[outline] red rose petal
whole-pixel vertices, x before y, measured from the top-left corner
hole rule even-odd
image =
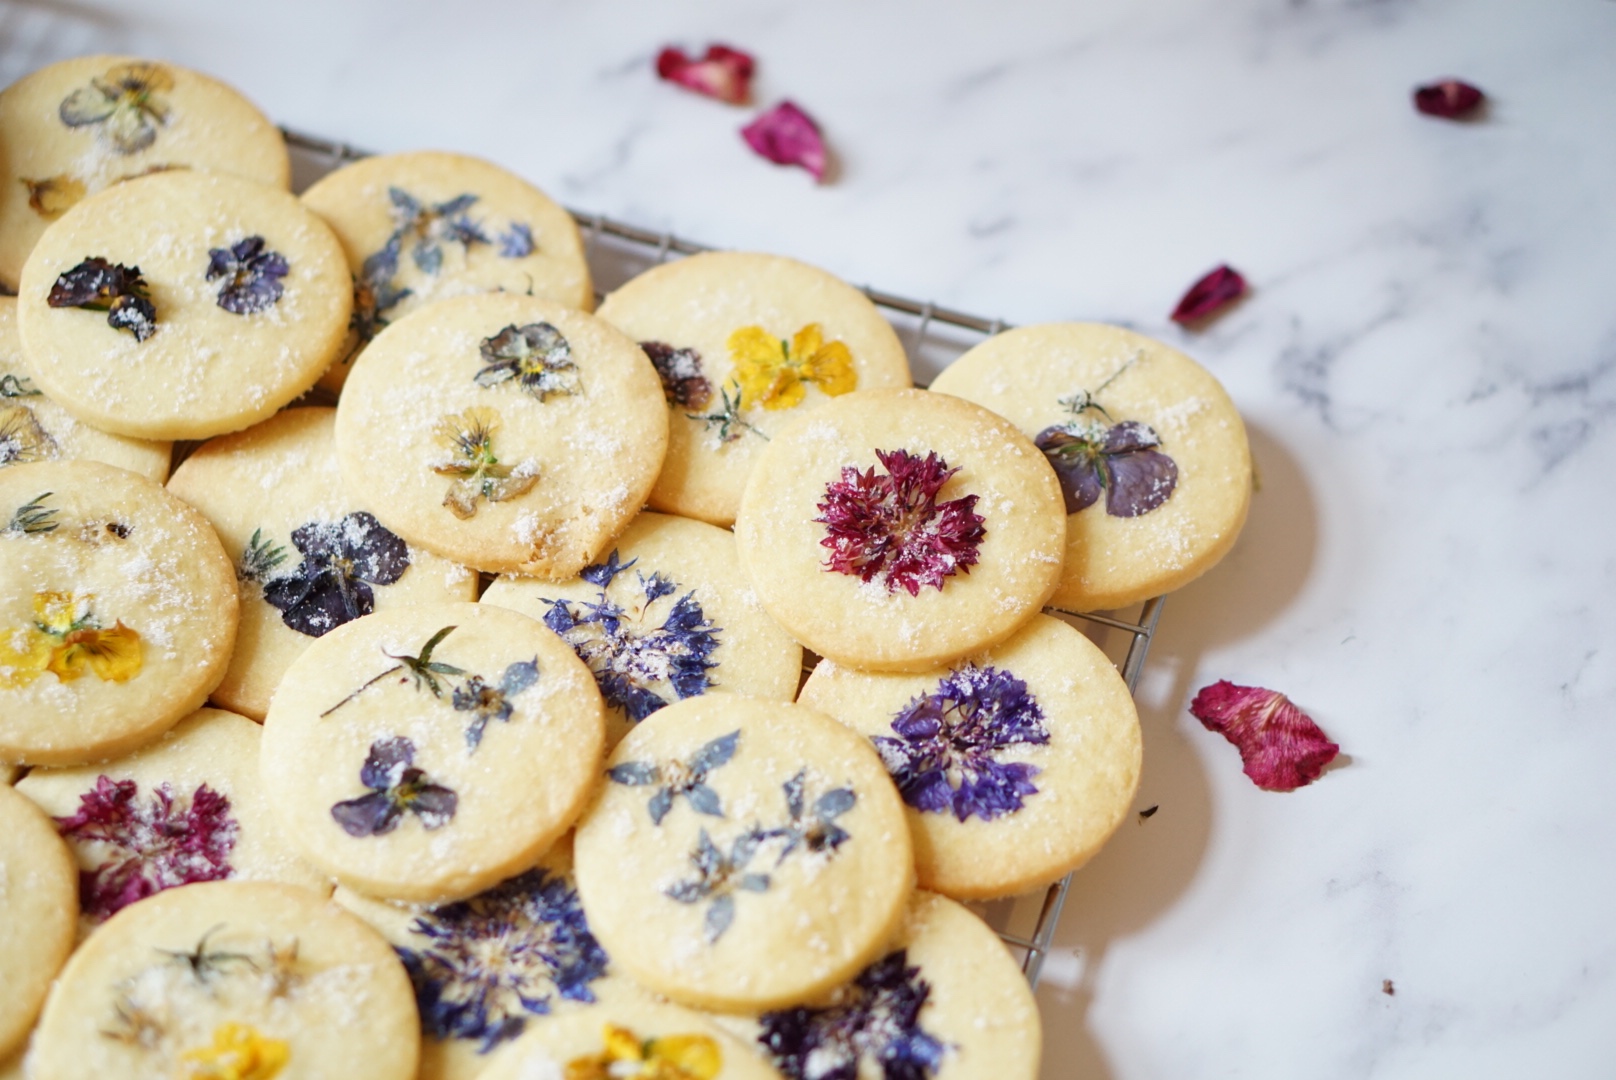
[[[817,124],[804,112],[790,101],[783,101],[740,130],[743,137],[756,153],[777,164],[800,166],[810,172],[818,182],[822,180],[826,169],[826,149]]]
[[[1314,781],[1339,752],[1339,746],[1328,739],[1319,727],[1283,694],[1263,688],[1239,686],[1224,680],[1200,689],[1190,706],[1191,713],[1209,730],[1220,733],[1239,749],[1246,773],[1261,789],[1288,792]]]
[[[1420,87],[1413,92],[1413,99],[1416,109],[1423,114],[1454,120],[1467,118],[1477,111],[1486,99],[1481,89],[1456,79],[1446,79]]]
[[[689,57],[680,49],[673,47],[663,48],[657,58],[656,65],[658,76],[698,93],[733,104],[745,104],[749,98],[751,78],[755,67],[754,58],[749,54],[721,44],[712,44],[700,60]]]
[[[1171,315],[1172,321],[1182,324],[1194,323],[1207,318],[1219,311],[1247,292],[1247,284],[1241,273],[1226,265],[1221,265],[1196,281],[1183,296]]]

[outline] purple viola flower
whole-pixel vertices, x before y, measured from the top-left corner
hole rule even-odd
[[[479,224],[470,218],[466,212],[478,201],[478,195],[466,193],[439,203],[427,203],[394,186],[388,189],[395,229],[387,245],[401,244],[407,239],[411,241],[411,259],[424,274],[435,275],[440,271],[443,257],[442,244],[452,243],[468,248],[475,244],[492,243]]]
[[[705,407],[711,399],[711,384],[703,374],[700,354],[692,348],[680,348],[658,341],[641,341],[639,345],[651,361],[659,377],[666,400],[670,406],[697,409]]]
[[[505,258],[523,258],[532,254],[536,247],[532,237],[531,226],[520,222],[512,222],[509,228],[497,236],[499,254]]]
[[[577,365],[571,359],[570,344],[557,328],[548,322],[541,321],[521,326],[508,325],[497,334],[481,341],[480,354],[485,366],[475,374],[474,380],[479,386],[490,387],[514,379],[522,389],[542,402],[550,395],[571,395],[580,389]]]
[[[509,664],[496,685],[488,682],[474,673],[452,691],[452,704],[455,711],[471,712],[473,716],[465,734],[468,746],[473,751],[479,745],[485,728],[491,720],[507,721],[515,708],[509,699],[536,683],[540,675],[536,655],[533,660]]]
[[[1135,421],[1125,421],[1107,428],[1065,424],[1045,428],[1034,440],[1057,473],[1068,514],[1079,512],[1098,501],[1102,490],[1106,495],[1106,512],[1112,516],[1128,518],[1141,516],[1163,505],[1175,490],[1178,474],[1176,463],[1168,455],[1156,449],[1161,443],[1153,429]]]
[[[974,815],[986,821],[1021,809],[1024,799],[1039,790],[1030,780],[1041,771],[1035,766],[1021,762],[1003,763],[995,755],[1014,745],[1043,745],[1049,743],[1042,710],[1024,682],[1007,671],[968,664],[944,677],[934,691],[916,696],[891,722],[897,737],[876,736],[872,739],[906,803],[924,812],[951,812],[962,822]]]
[[[709,774],[732,759],[736,751],[740,732],[738,730],[705,743],[687,762],[626,762],[608,769],[608,776],[614,782],[629,786],[658,786],[646,806],[653,822],[658,825],[672,808],[675,797],[683,795],[693,810],[699,813],[720,818],[724,816],[719,795],[705,783]]]
[[[554,998],[588,1003],[596,999],[588,984],[604,974],[609,959],[590,931],[576,890],[566,879],[536,868],[469,899],[432,908],[415,919],[410,932],[428,940],[419,948],[396,947],[414,986],[423,1032],[436,1039],[478,1040],[481,1054],[522,1033],[530,1016],[549,1015]]]
[[[733,922],[735,911],[735,891],[766,892],[771,884],[770,875],[748,871],[748,867],[768,833],[756,828],[749,829],[736,837],[727,853],[715,844],[704,827],[700,832],[697,846],[689,855],[697,877],[678,882],[664,890],[665,895],[679,903],[692,904],[706,901],[708,905],[704,921],[705,936],[709,944],[716,942]]]
[[[372,514],[360,510],[334,522],[309,522],[292,531],[292,543],[304,558],[293,571],[267,579],[262,587],[265,600],[282,612],[283,622],[292,629],[314,638],[372,612],[375,606],[372,585],[392,585],[411,565],[407,544],[381,524]],[[264,562],[284,549],[265,548],[257,532],[244,557],[240,574],[265,573]],[[278,565],[278,558],[268,568]]]
[[[245,315],[267,311],[282,297],[284,290],[282,279],[289,273],[289,262],[280,253],[267,249],[265,238],[254,234],[227,248],[210,249],[206,281],[222,281],[217,300],[218,306],[234,314]]]
[[[806,799],[806,770],[802,769],[783,785],[790,820],[787,824],[772,831],[771,835],[787,840],[777,861],[781,862],[800,845],[810,852],[832,852],[852,836],[836,823],[836,819],[851,809],[856,804],[856,794],[852,788],[836,788],[819,795],[810,807]]]
[[[423,770],[413,766],[415,746],[412,740],[400,735],[374,740],[360,772],[360,782],[371,791],[366,795],[334,804],[331,811],[333,817],[349,835],[356,837],[378,836],[393,831],[406,811],[415,814],[429,831],[440,828],[454,818],[459,797],[448,787],[432,783]]]
[[[114,328],[130,332],[138,342],[144,342],[155,333],[157,326],[156,310],[150,300],[148,287],[138,268],[111,263],[103,258],[91,256],[58,277],[47,294],[47,305],[54,308],[68,307],[107,312],[107,323]]]
[[[919,1017],[929,998],[930,987],[916,966],[908,966],[906,950],[898,950],[864,969],[839,995],[838,1004],[825,1008],[801,1007],[763,1014],[758,1041],[775,1066],[790,1080],[857,1080],[863,1063],[880,1070],[884,1080],[927,1080],[937,1072],[949,1047],[922,1028]]]

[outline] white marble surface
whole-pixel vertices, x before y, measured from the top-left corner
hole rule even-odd
[[[707,242],[796,254],[866,284],[1020,322],[1082,317],[1121,321],[1188,349],[1224,380],[1249,421],[1263,483],[1246,533],[1226,563],[1170,601],[1141,694],[1147,758],[1139,806],[1160,805],[1078,876],[1042,992],[1048,1078],[1606,1077],[1616,1073],[1616,795],[1616,564],[1610,472],[1616,456],[1616,4],[1608,0],[1090,0],[1085,4],[759,3],[285,2],[258,6],[158,0],[126,8],[4,5],[5,79],[34,63],[95,47],[144,52],[208,70],[238,84],[280,121],[382,150],[437,146],[481,153],[519,170],[568,203]],[[840,164],[826,186],[752,158],[735,133],[749,115],[658,84],[649,63],[660,44],[729,41],[760,57],[759,99],[792,98],[821,120]],[[1222,677],[1285,689],[1342,744],[1350,761],[1291,796],[1260,792],[1242,776],[1235,751],[1185,713],[1195,688]],[[1245,271],[1256,292],[1202,334],[1186,334],[1165,320],[1182,287],[1221,260]],[[1495,102],[1483,123],[1456,125],[1418,116],[1408,102],[1414,84],[1451,73],[1479,84]]]

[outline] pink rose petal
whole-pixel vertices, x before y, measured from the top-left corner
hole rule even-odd
[[[1196,281],[1183,296],[1171,315],[1172,321],[1182,324],[1196,323],[1213,315],[1243,295],[1247,290],[1247,284],[1241,273],[1226,265],[1220,265]]]
[[[1452,120],[1466,119],[1476,112],[1485,101],[1485,96],[1480,89],[1456,79],[1447,79],[1419,87],[1413,92],[1413,101],[1417,110],[1424,114]]]
[[[825,146],[817,124],[804,112],[790,101],[783,101],[740,130],[743,138],[757,153],[776,164],[800,166],[810,172],[817,182],[823,179],[827,162]]]
[[[1209,730],[1220,733],[1239,749],[1246,774],[1261,788],[1272,791],[1292,791],[1317,779],[1323,768],[1337,756],[1340,747],[1328,739],[1319,727],[1283,694],[1263,688],[1239,686],[1224,680],[1200,689],[1190,706],[1191,713]]]
[[[746,104],[750,93],[750,83],[755,67],[754,58],[749,54],[721,44],[713,44],[708,47],[704,56],[699,61],[688,56],[680,49],[672,47],[663,48],[657,58],[656,65],[658,76],[698,93],[732,104]]]

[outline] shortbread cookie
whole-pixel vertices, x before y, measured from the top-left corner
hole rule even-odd
[[[1178,588],[1213,567],[1232,546],[1244,522],[1252,491],[1251,459],[1243,422],[1227,394],[1211,374],[1181,353],[1147,337],[1113,326],[1077,323],[1022,327],[991,338],[955,361],[933,384],[933,390],[972,400],[1005,416],[1036,442],[1058,472],[1069,515],[1063,579],[1051,602],[1073,611],[1116,609]]]
[[[0,973],[0,1063],[21,1049],[53,978],[69,955],[74,941],[77,877],[72,856],[43,812],[12,788],[0,784]]]
[[[566,580],[597,559],[643,505],[662,463],[667,441],[667,414],[661,402],[655,370],[635,344],[601,320],[547,301],[509,294],[486,294],[441,301],[392,324],[367,347],[351,373],[338,407],[337,439],[344,480],[352,490],[364,492],[382,522],[407,540],[477,569]]]
[[[913,1077],[928,1080],[1032,1080],[1040,1074],[1041,1024],[1035,999],[1016,962],[994,932],[969,910],[939,895],[917,891],[909,905],[902,929],[883,957],[862,970],[855,978],[812,1006],[767,1013],[755,1019],[724,1025],[752,1041],[784,1076],[800,1080],[812,1077]]]
[[[862,293],[820,269],[780,256],[713,251],[659,266],[633,279],[606,298],[598,314],[641,343],[657,367],[671,420],[668,460],[650,498],[654,508],[727,526],[734,521],[746,481],[768,440],[799,415],[853,390],[910,386],[907,357],[894,330]]]
[[[16,298],[0,296],[0,467],[44,460],[84,458],[118,466],[161,484],[168,476],[171,453],[170,443],[132,439],[103,432],[80,422],[44,394],[31,379],[16,325]]]
[[[317,640],[292,664],[271,705],[265,724],[261,773],[284,833],[305,856],[348,887],[371,896],[422,902],[463,899],[531,866],[571,827],[597,783],[604,726],[600,696],[585,665],[543,625],[506,608],[466,603],[394,607],[348,624]]]
[[[361,921],[316,893],[293,886],[258,882],[209,882],[167,891],[128,908],[98,929],[68,963],[48,1000],[28,1058],[33,1075],[61,1080],[115,1077],[293,1077],[382,1080],[414,1078],[418,1057],[415,1009],[408,977],[385,941]]]
[[[349,355],[330,369],[321,384],[339,391],[355,354],[383,327],[423,305],[452,296],[493,291],[520,293],[588,312],[594,305],[593,288],[578,227],[567,211],[525,180],[490,162],[462,154],[422,151],[364,158],[323,177],[302,195],[304,203],[330,224],[342,242],[355,283],[355,315]]]
[[[79,203],[45,230],[25,266],[19,291],[19,325],[29,365],[42,390],[80,419],[104,430],[149,439],[197,439],[241,429],[268,417],[310,387],[336,357],[347,333],[352,293],[341,245],[325,224],[287,192],[230,176],[178,170],[127,181]]]
[[[766,614],[736,561],[734,539],[730,532],[698,521],[649,512],[639,515],[602,561],[585,568],[577,580],[549,585],[529,578],[501,577],[484,593],[483,602],[508,607],[541,620],[564,639],[591,668],[608,706],[608,745],[614,745],[633,725],[667,704],[716,689],[788,702],[794,698],[801,678],[801,647]]]
[[[920,886],[964,900],[1012,896],[1059,878],[1095,854],[1127,814],[1141,771],[1141,738],[1136,709],[1124,683],[1106,656],[1081,633],[1056,618],[1039,615],[1009,640],[950,669],[914,674],[860,673],[826,661],[818,665],[798,700],[833,716],[873,742],[906,803]]]
[[[80,874],[80,906],[85,932],[130,904],[165,889],[196,882],[230,879],[280,881],[319,891],[329,888],[323,875],[297,857],[279,833],[258,778],[260,728],[249,719],[221,710],[203,708],[180,722],[160,740],[114,762],[68,769],[34,769],[16,788],[49,814],[73,851]]]
[[[378,521],[363,498],[354,498],[342,484],[336,454],[334,408],[288,409],[242,433],[210,441],[186,459],[169,483],[169,490],[204,512],[235,559],[241,588],[242,619],[229,671],[212,696],[213,702],[261,721],[273,692],[289,666],[314,639],[351,620],[397,605],[475,600],[476,573],[403,541]]]
[[[235,575],[215,533],[200,514],[150,481],[96,461],[38,463],[0,470],[0,760],[39,765],[74,765],[120,756],[151,740],[202,705],[227,668],[239,616]]]
[[[26,258],[45,227],[85,197],[123,179],[163,170],[193,168],[231,173],[262,184],[286,188],[290,180],[290,159],[280,131],[238,92],[206,76],[174,65],[119,56],[95,55],[66,60],[33,72],[0,92],[0,284],[15,290]]]
[[[748,483],[736,531],[741,562],[768,612],[808,648],[847,666],[873,670],[924,670],[991,646],[1007,637],[1041,608],[1059,581],[1065,522],[1057,479],[1033,444],[1004,419],[966,401],[921,390],[862,391],[836,400],[777,434],[765,449]]]
[[[578,830],[575,842],[576,875],[592,927],[616,966],[650,989],[688,1005],[744,1011],[796,1004],[846,979],[877,954],[895,925],[912,887],[911,847],[900,800],[868,741],[818,712],[803,707],[728,694],[708,694],[658,710],[623,739],[610,760],[606,783]]]

